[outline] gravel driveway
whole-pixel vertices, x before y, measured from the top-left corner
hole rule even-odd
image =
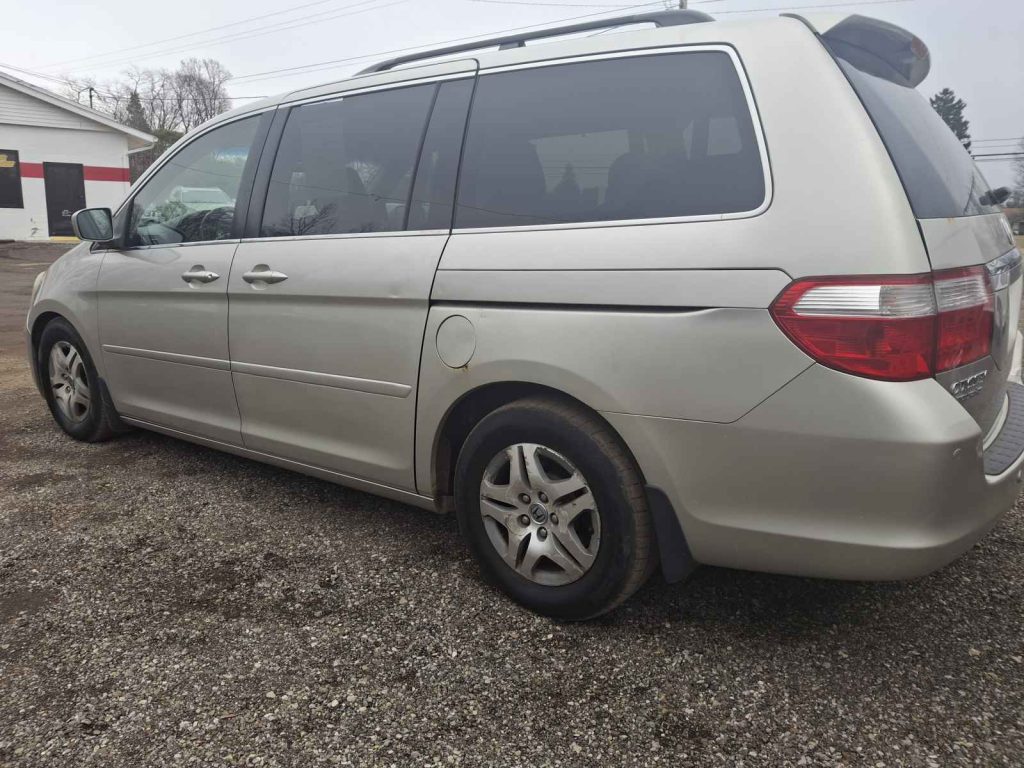
[[[32,278],[61,248],[0,246],[0,766],[176,766],[180,765],[607,766],[925,766],[1024,765],[1024,513],[1016,509],[983,542],[954,565],[924,580],[899,584],[840,583],[703,568],[687,584],[667,586],[655,579],[612,617],[584,625],[561,625],[520,610],[480,581],[450,519],[143,431],[104,445],[78,444],[60,434],[30,382],[19,335]]]

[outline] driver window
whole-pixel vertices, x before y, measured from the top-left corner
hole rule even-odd
[[[231,239],[237,236],[234,232],[235,207],[241,180],[257,128],[258,118],[252,117],[214,129],[187,145],[161,167],[134,198],[127,240],[127,246],[160,245]]]

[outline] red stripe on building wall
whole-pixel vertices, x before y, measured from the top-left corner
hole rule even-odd
[[[83,170],[84,181],[105,181],[130,182],[130,172],[128,168],[84,165]],[[20,162],[21,178],[44,178],[43,163]]]
[[[93,166],[87,166],[84,166],[84,179],[87,181],[105,181],[130,182],[130,172],[128,168]]]

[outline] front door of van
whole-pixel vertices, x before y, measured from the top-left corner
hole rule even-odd
[[[214,128],[183,147],[150,178],[131,200],[122,249],[106,251],[98,280],[100,333],[106,381],[118,412],[125,417],[222,442],[240,445],[240,422],[229,369],[227,285],[241,226],[234,213],[244,211],[255,168],[252,148],[260,132],[260,117],[251,117]]]
[[[253,209],[263,211],[237,250],[229,286],[232,372],[246,448],[404,490],[414,490],[413,435],[419,358],[433,276],[449,233],[457,162],[475,67],[459,64],[465,78],[364,92],[280,109],[270,136],[254,190]],[[270,149],[280,135],[276,153]]]

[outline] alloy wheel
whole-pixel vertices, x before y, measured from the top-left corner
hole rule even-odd
[[[530,581],[547,586],[560,586],[574,582],[583,576],[594,563],[600,543],[600,518],[596,502],[586,478],[566,457],[541,444],[520,443],[508,447],[494,456],[485,468],[480,489],[480,510],[489,540],[507,565]]]
[[[71,343],[62,340],[55,343],[51,348],[48,366],[49,380],[54,399],[62,415],[70,422],[79,423],[86,419],[90,411],[92,394],[88,382],[85,362],[80,353]]]

